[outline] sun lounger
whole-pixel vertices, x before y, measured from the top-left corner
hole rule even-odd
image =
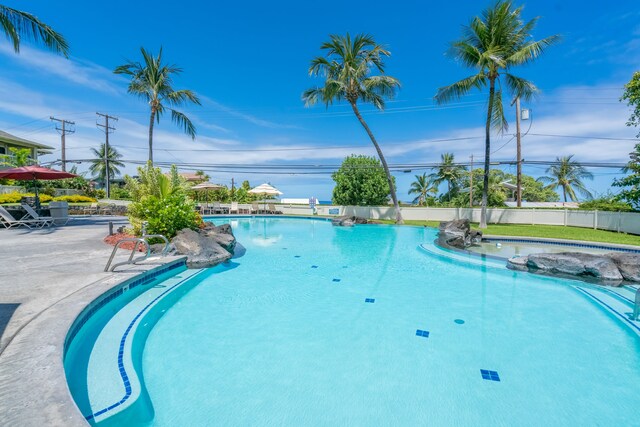
[[[42,221],[44,223],[43,226],[50,226],[54,224],[54,219],[50,216],[45,217],[39,215],[29,204],[23,203],[20,205],[27,211],[27,215],[21,219],[30,219]]]
[[[11,228],[15,227],[24,226],[28,228],[41,228],[45,226],[48,222],[47,221],[32,219],[22,219],[18,220],[13,217],[4,207],[0,206],[0,223],[6,228]]]
[[[90,214],[88,215],[98,214],[99,208],[99,207],[98,203],[93,203],[89,206],[84,208],[83,211],[84,214]]]
[[[231,205],[229,213],[233,214],[234,213],[238,214],[239,213],[239,209],[238,202],[231,202]]]
[[[251,214],[260,213],[260,209],[259,204],[258,202],[253,202],[251,206],[250,211]]]

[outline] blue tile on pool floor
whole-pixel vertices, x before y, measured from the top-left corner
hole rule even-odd
[[[496,371],[482,369],[480,370],[481,372],[482,378],[486,380],[495,381],[499,382],[500,380],[498,372]]]
[[[417,329],[416,332],[416,336],[418,336],[428,338],[429,336],[429,331]]]
[[[365,301],[365,303],[374,303],[375,301],[375,299],[373,298],[366,298]]]
[[[331,281],[336,282],[340,282],[341,280],[342,279],[335,278]]]
[[[317,265],[313,265],[312,264],[311,268],[315,269],[319,267]]]

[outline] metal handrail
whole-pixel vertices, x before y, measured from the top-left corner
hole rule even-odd
[[[163,235],[158,234],[146,235],[146,234],[142,236],[143,239],[152,238],[159,238],[163,240],[165,244],[165,246],[161,254],[162,256],[166,255],[169,249],[169,240]]]
[[[633,310],[632,320],[639,320],[640,312],[640,288],[636,291],[635,299],[634,312]]]
[[[146,259],[150,256],[151,252],[150,243],[145,239],[152,238],[160,238],[165,242],[165,246],[161,254],[163,257],[167,254],[169,247],[169,241],[165,236],[157,234],[158,235],[144,235],[139,238],[125,238],[120,240],[115,244],[109,259],[104,270],[105,272],[114,271],[118,266],[130,264],[135,264]],[[122,262],[111,265],[117,251],[121,244],[127,242],[136,242],[127,260]],[[134,254],[138,251],[140,244],[144,244],[146,247],[146,253],[140,257],[134,258]]]

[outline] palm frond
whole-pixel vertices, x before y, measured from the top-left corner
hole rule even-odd
[[[41,43],[47,48],[68,58],[69,52],[69,47],[67,42],[63,36],[55,31],[49,26],[41,21],[35,16],[29,13],[23,12],[0,4],[0,25],[8,39],[12,42],[15,53],[19,52],[21,38],[29,39],[37,43]]]
[[[471,89],[476,88],[480,89],[487,84],[487,77],[482,73],[470,76],[448,86],[439,88],[435,97],[436,104],[443,104],[451,101],[452,100],[456,100],[468,93]]]
[[[511,55],[508,59],[509,65],[523,65],[532,62],[540,56],[546,49],[548,47],[558,43],[561,39],[560,35],[553,35],[543,39],[526,43]]]
[[[182,128],[185,133],[192,137],[194,140],[196,136],[196,129],[191,121],[184,113],[171,109],[172,120],[178,127]]]

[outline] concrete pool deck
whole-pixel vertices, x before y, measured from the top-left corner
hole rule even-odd
[[[115,274],[102,271],[113,248],[102,241],[108,233],[108,222],[114,222],[114,228],[127,223],[126,218],[110,216],[76,217],[68,225],[37,230],[19,229],[0,229],[0,425],[61,425],[70,426],[87,424],[72,399],[66,384],[62,359],[67,331],[80,312],[92,301],[108,290],[134,276],[181,257],[170,257],[149,260],[140,265],[130,266]],[[127,252],[123,251],[115,260],[122,259]]]

